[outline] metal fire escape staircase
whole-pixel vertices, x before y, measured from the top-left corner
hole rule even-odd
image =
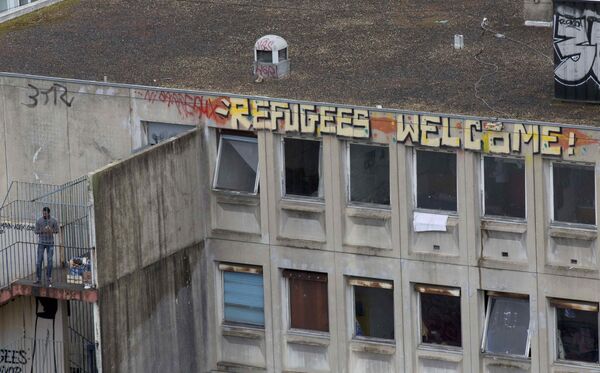
[[[97,290],[92,277],[86,279],[86,284],[67,281],[70,272],[68,262],[72,259],[85,258],[90,261],[95,260],[95,253],[90,241],[90,202],[87,176],[61,185],[54,185],[13,181],[0,208],[0,313],[4,304],[19,296],[31,296],[68,301],[69,307],[69,366],[71,372],[95,372],[95,361],[93,325],[93,304],[97,299]],[[49,207],[52,215],[59,223],[59,232],[55,237],[54,253],[52,263],[48,264],[45,256],[41,283],[36,284],[36,262],[38,245],[35,230],[36,220],[41,216],[43,207]],[[52,282],[51,286],[45,279],[46,265],[52,265]]]

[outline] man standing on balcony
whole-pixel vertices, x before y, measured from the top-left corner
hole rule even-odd
[[[36,284],[40,283],[42,267],[44,256],[44,251],[47,251],[47,273],[48,285],[52,287],[51,273],[52,275],[52,263],[54,248],[54,234],[59,233],[59,228],[57,220],[51,217],[50,216],[50,209],[47,207],[43,207],[43,216],[36,221],[35,233],[39,235],[39,241],[37,253],[36,270]]]

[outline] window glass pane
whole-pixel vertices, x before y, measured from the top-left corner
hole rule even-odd
[[[147,122],[145,125],[147,136],[147,145],[154,145],[177,135],[183,132],[191,130],[195,128],[195,126],[172,124],[166,123],[162,123]]]
[[[496,157],[484,157],[484,179],[485,201],[485,215],[489,215],[520,218],[525,218],[525,176],[524,161],[520,159],[511,159]]]
[[[263,279],[262,274],[256,274],[233,272],[223,272],[224,286],[224,321],[229,322],[264,326],[264,302]]]
[[[564,222],[587,224],[595,224],[595,188],[594,167],[555,163],[553,165],[554,220]]]
[[[317,141],[306,140],[286,138],[284,142],[285,172],[285,195],[294,195],[315,197],[319,197],[320,173],[320,153],[321,143]]]
[[[421,310],[421,334],[423,343],[445,345],[455,346],[459,347],[462,345],[461,334],[461,326],[460,297],[422,293],[420,294]]]
[[[456,154],[451,153],[424,151],[417,151],[417,207],[421,208],[452,211],[457,211],[457,190],[456,167]]]
[[[316,281],[295,276],[289,278],[290,294],[290,328],[320,331],[329,332],[328,315],[328,306],[327,281]]]
[[[598,362],[598,313],[564,308],[556,308],[557,320],[557,355],[560,360],[571,360],[589,362]]]
[[[258,62],[268,63],[272,63],[273,62],[272,60],[273,52],[271,51],[267,51],[257,50],[257,58]]]
[[[484,351],[493,353],[517,355],[528,355],[526,350],[527,344],[530,312],[529,307],[529,301],[525,299],[490,297],[488,301],[489,313],[489,318],[487,321],[487,331]]]
[[[355,335],[360,336],[390,339],[394,339],[394,318],[393,295],[393,290],[389,289],[372,288],[368,287],[354,286],[355,312]]]
[[[387,147],[356,144],[350,144],[350,200],[353,202],[359,202],[389,205],[390,201],[389,188],[389,150]]]
[[[255,190],[255,185],[257,180],[258,156],[257,142],[256,138],[243,138],[223,136],[221,140],[221,146],[219,153],[216,188],[236,191],[240,191],[253,193]]]

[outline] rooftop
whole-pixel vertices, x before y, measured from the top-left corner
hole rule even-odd
[[[319,0],[304,2],[286,0],[253,2],[244,0],[103,0],[65,0],[59,4],[0,25],[0,71],[94,80],[102,80],[105,74],[111,82],[128,83],[373,106],[423,111],[537,120],[577,124],[598,124],[599,105],[563,102],[554,99],[552,29],[525,27],[523,23],[523,2],[511,0],[465,0],[450,2],[444,0],[386,1],[365,0],[361,1]],[[284,80],[255,83],[252,77],[253,46],[257,38],[267,34],[280,35],[288,41],[292,75]],[[464,34],[465,49],[457,50],[452,47],[454,34]],[[480,25],[485,16],[489,21],[486,32]]]

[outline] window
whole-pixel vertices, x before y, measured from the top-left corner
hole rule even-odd
[[[562,222],[586,224],[595,224],[595,183],[594,166],[587,166],[562,163],[552,163],[553,204],[554,208],[554,221]]]
[[[530,340],[529,327],[530,313],[528,297],[514,294],[488,293],[486,316],[484,330],[484,336],[482,346],[482,351],[495,354],[529,356]]]
[[[223,287],[224,315],[223,319],[225,323],[242,324],[264,327],[264,297],[262,267],[247,266],[228,264],[220,264],[218,268],[222,271],[223,277]]]
[[[416,181],[417,207],[427,209],[457,211],[457,190],[456,157],[456,153],[437,152],[417,150],[416,153]]]
[[[554,306],[556,310],[556,336],[557,358],[561,360],[568,360],[595,363],[599,363],[598,346],[598,303],[589,303],[568,301],[557,299],[551,299],[550,304]]]
[[[416,285],[415,290],[419,293],[420,303],[420,311],[421,321],[420,325],[421,339],[421,343],[462,347],[460,289],[423,285]]]
[[[391,282],[356,278],[352,278],[349,282],[353,289],[354,297],[354,335],[357,337],[367,337],[394,340],[394,313],[393,286]]]
[[[322,192],[320,187],[321,176],[320,164],[321,154],[321,142],[317,141],[288,138],[284,138],[284,145],[285,173],[285,195],[291,195],[313,197],[322,197]]]
[[[238,136],[224,135],[220,138],[215,177],[214,188],[251,193],[257,193],[258,187],[258,150],[257,139],[254,137],[244,137]]]
[[[286,60],[287,60],[287,48],[285,48],[278,51],[278,56],[279,62]]]
[[[144,122],[144,128],[146,136],[147,145],[155,145],[161,142],[177,135],[183,132],[191,130],[195,128],[195,126],[164,123],[148,122]]]
[[[288,279],[289,288],[290,326],[293,329],[301,329],[326,332],[329,332],[328,313],[328,300],[327,277],[326,273],[309,272],[292,270],[283,270],[283,276]]]
[[[485,156],[483,173],[485,202],[484,203],[485,208],[484,214],[487,215],[525,219],[525,174],[524,161],[521,159],[516,159]]]
[[[350,202],[356,202],[389,205],[390,202],[389,151],[388,147],[357,144],[349,144]]]
[[[273,63],[272,59],[273,57],[273,52],[271,51],[258,50],[256,51],[257,55],[257,61],[263,63]]]

